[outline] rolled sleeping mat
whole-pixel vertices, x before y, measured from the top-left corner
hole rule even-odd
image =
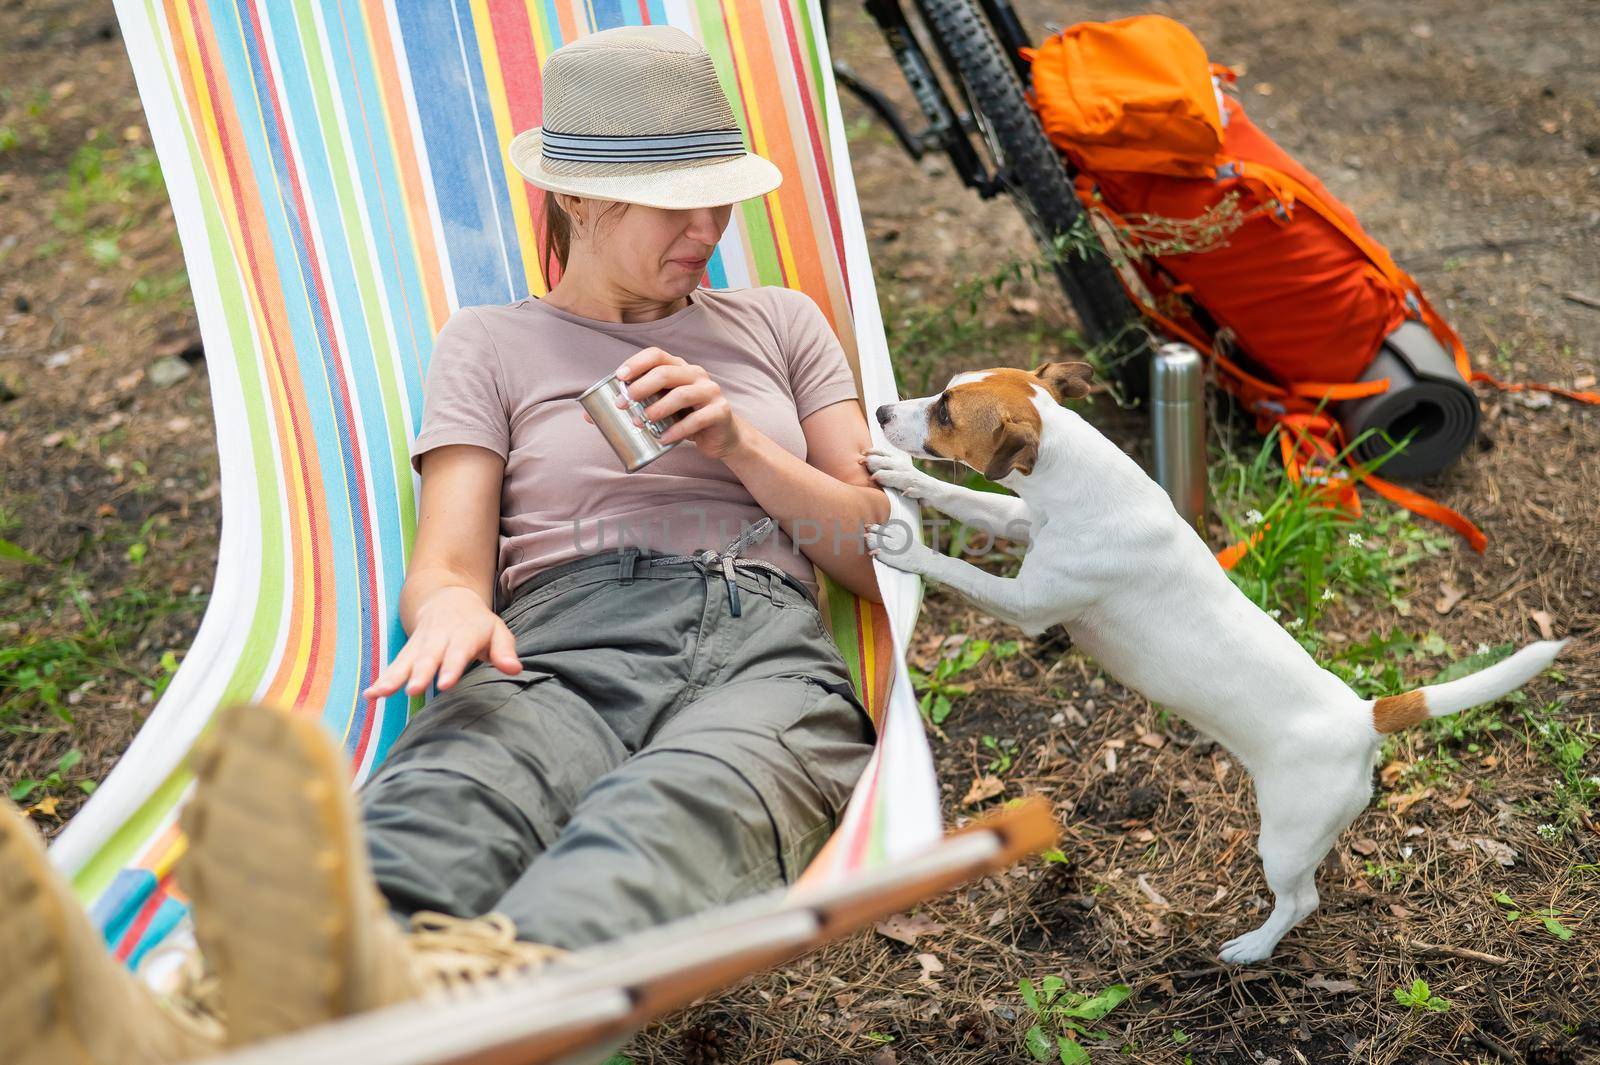
[[[1334,412],[1350,441],[1371,429],[1376,431],[1355,446],[1352,456],[1364,463],[1379,459],[1414,431],[1409,443],[1373,471],[1383,477],[1419,477],[1437,472],[1453,464],[1474,441],[1481,413],[1477,397],[1458,371],[1453,358],[1423,323],[1408,320],[1388,335],[1360,380],[1370,381],[1388,378],[1391,384],[1384,393],[1338,404]]]

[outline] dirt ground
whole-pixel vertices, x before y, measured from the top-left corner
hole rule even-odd
[[[1435,752],[1402,743],[1372,805],[1341,839],[1319,878],[1323,903],[1266,964],[1233,972],[1215,961],[1220,942],[1258,923],[1268,902],[1254,849],[1251,789],[1229,756],[1105,678],[1054,631],[1028,641],[930,586],[918,632],[917,663],[930,668],[947,635],[1021,642],[1021,654],[981,661],[935,747],[950,825],[1005,797],[1048,795],[1062,823],[1064,862],[1027,861],[919,907],[911,935],[858,934],[742,984],[639,1033],[627,1051],[638,1062],[1027,1062],[1023,1035],[1032,1020],[1017,983],[1055,977],[1084,994],[1126,983],[1132,995],[1095,1026],[1094,1062],[1575,1062],[1600,1060],[1600,837],[1590,808],[1569,832],[1540,832],[1557,774],[1543,748],[1513,727],[1449,747],[1452,770],[1422,787],[1403,770]],[[0,3],[0,536],[48,560],[46,567],[0,561],[0,650],[61,640],[60,673],[43,677],[0,658],[0,697],[22,708],[0,735],[0,785],[45,776],[70,749],[82,754],[38,823],[52,833],[83,799],[73,781],[104,779],[193,635],[214,573],[218,518],[214,434],[204,365],[166,199],[139,167],[148,138],[109,3]],[[1458,328],[1480,366],[1508,378],[1569,384],[1600,372],[1600,20],[1592,0],[1413,1],[1294,6],[1242,0],[1151,6],[1017,4],[1035,40],[1054,24],[1155,10],[1184,19],[1217,60],[1237,67],[1246,110],[1348,203]],[[1559,401],[1542,408],[1480,387],[1486,417],[1480,449],[1422,488],[1477,520],[1491,541],[1482,557],[1458,544],[1412,568],[1409,617],[1370,611],[1348,623],[1368,632],[1436,632],[1448,651],[1406,666],[1417,680],[1480,645],[1575,634],[1561,672],[1530,684],[1530,706],[1563,698],[1554,714],[1578,735],[1600,731],[1600,564],[1600,412]],[[947,300],[951,287],[1028,253],[1028,236],[1014,208],[963,189],[942,160],[913,161],[847,96],[844,106],[881,299],[891,323]],[[1021,285],[981,309],[982,341],[900,368],[908,392],[962,369],[1065,355],[1072,318],[1057,290]],[[865,14],[837,3],[833,50],[909,110],[910,96]],[[1014,751],[999,797],[963,802],[996,753],[984,736]],[[1393,993],[1422,978],[1451,1008],[1410,1010]],[[1556,911],[1565,940],[1531,915],[1511,922],[1497,891],[1529,911]],[[1137,422],[1099,403],[1095,410],[1136,450]],[[27,693],[53,685],[72,725]],[[1600,775],[1600,758],[1589,748],[1579,771]]]

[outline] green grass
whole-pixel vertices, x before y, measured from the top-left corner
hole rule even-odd
[[[979,309],[1024,281],[1054,285],[1053,263],[1093,253],[1098,248],[1084,218],[1079,226],[1058,238],[1051,250],[1008,260],[985,275],[961,280],[934,305],[901,306],[895,289],[886,289],[884,324],[897,375],[905,395],[927,395],[941,385],[951,366],[959,364],[970,353],[982,353],[987,365],[994,365],[993,351],[1006,351],[1006,364],[1035,363],[1047,341],[1082,349],[1091,363],[1095,355],[1077,332],[1063,329],[1032,314],[996,325],[986,325],[979,316]],[[1019,357],[1022,352],[1030,353],[1026,360]]]
[[[66,571],[55,575],[58,598],[47,611],[19,618],[22,634],[14,641],[0,646],[0,731],[16,735],[44,735],[76,726],[69,694],[90,682],[104,682],[108,676],[130,676],[151,692],[152,701],[159,699],[179,665],[176,653],[164,651],[155,674],[147,674],[128,661],[123,650],[133,646],[157,618],[177,612],[199,618],[207,598],[133,587],[103,598],[97,607],[84,596],[82,576]],[[50,618],[71,606],[83,621],[74,631],[63,634],[34,635],[50,627]],[[19,595],[16,589],[4,589],[11,595]]]
[[[1214,450],[1210,474],[1213,503],[1233,542],[1259,537],[1228,575],[1253,602],[1277,619],[1313,654],[1325,658],[1328,647],[1317,626],[1330,607],[1342,601],[1361,612],[1374,608],[1404,616],[1410,613],[1404,576],[1414,562],[1449,549],[1449,538],[1416,525],[1406,512],[1377,499],[1364,498],[1360,516],[1329,505],[1316,487],[1289,477],[1278,459],[1280,427],[1274,426],[1251,455],[1241,457],[1224,447]],[[1366,644],[1355,645],[1333,656],[1350,682],[1371,681],[1364,671],[1380,668],[1399,649],[1386,637],[1375,637]],[[1407,653],[1420,645],[1411,639],[1404,648]]]
[[[164,194],[164,184],[154,150],[141,145],[115,146],[104,136],[78,149],[67,167],[64,188],[56,200],[51,219],[58,229],[71,234],[90,234],[90,238],[103,240],[130,229],[144,219],[142,213],[135,209],[150,199]],[[110,226],[91,230],[91,218],[100,207],[116,207]]]

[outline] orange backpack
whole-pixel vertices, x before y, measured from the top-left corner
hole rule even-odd
[[[1207,354],[1220,382],[1258,416],[1260,425],[1281,424],[1285,464],[1295,477],[1308,467],[1332,482],[1328,490],[1347,508],[1360,510],[1349,475],[1329,469],[1342,451],[1342,431],[1327,404],[1375,395],[1388,389],[1388,380],[1360,381],[1386,336],[1408,319],[1420,320],[1452,356],[1463,380],[1485,380],[1507,389],[1542,386],[1504,385],[1472,370],[1463,344],[1387,251],[1319,181],[1256,127],[1221,84],[1236,79],[1232,69],[1209,62],[1202,44],[1184,25],[1160,15],[1142,15],[1110,22],[1077,24],[1021,53],[1032,65],[1031,103],[1050,139],[1077,169],[1077,195],[1092,214],[1109,223],[1128,256],[1120,271],[1133,299],[1153,322]],[[1455,512],[1356,467],[1353,475],[1393,501],[1457,529],[1480,552],[1487,541],[1475,525]],[[1600,396],[1547,389],[1592,403]]]

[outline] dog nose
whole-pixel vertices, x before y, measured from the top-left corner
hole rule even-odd
[[[876,415],[877,419],[881,425],[886,425],[891,417],[890,405],[885,404],[879,406],[876,410]]]

